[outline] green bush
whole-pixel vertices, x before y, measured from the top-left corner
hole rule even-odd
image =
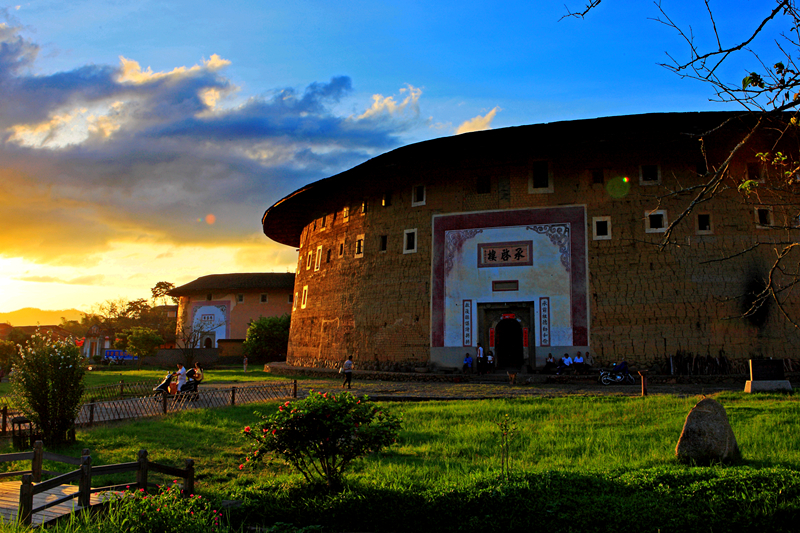
[[[285,314],[281,316],[261,317],[249,325],[243,345],[243,353],[253,361],[276,361],[284,358],[287,352],[290,323],[290,314]]]
[[[258,428],[244,427],[243,435],[253,440],[252,449],[245,463],[254,463],[269,454],[277,454],[299,471],[309,483],[324,481],[331,488],[341,488],[343,472],[353,460],[390,445],[395,442],[401,426],[400,417],[385,412],[368,401],[367,395],[359,398],[349,393],[336,394],[311,392],[306,399],[285,402],[274,415],[263,416]]]
[[[65,340],[55,339],[37,332],[19,351],[15,360],[11,380],[15,404],[42,432],[45,444],[58,445],[66,442],[68,431],[73,428],[75,419],[80,408],[84,386],[83,381],[84,369],[82,365],[83,359],[78,348],[71,339]]]
[[[155,495],[148,494],[142,489],[126,492],[122,495],[114,498],[109,502],[107,512],[92,519],[89,527],[83,526],[80,530],[86,533],[117,533],[121,531],[128,533],[202,533],[213,531],[221,533],[230,529],[222,523],[223,513],[213,504],[199,495],[190,495],[185,499],[176,485],[159,489]]]

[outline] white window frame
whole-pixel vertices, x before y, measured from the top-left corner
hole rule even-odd
[[[305,287],[304,285],[302,292],[302,296],[301,309],[305,309],[307,306],[308,289],[308,285],[306,285]]]
[[[702,212],[698,212],[695,218],[695,231],[696,235],[709,235],[714,234],[714,227],[712,213],[703,211]],[[708,215],[709,219],[709,230],[701,230],[699,224],[699,217],[702,215]]]
[[[322,253],[322,245],[319,245],[316,250],[316,257],[315,262],[314,271],[319,271],[320,269]]]
[[[404,230],[403,243],[403,254],[417,253],[418,245],[418,240],[417,227],[412,229],[408,229]],[[414,235],[414,246],[412,250],[407,247],[408,242],[407,241],[409,233]]]
[[[772,229],[772,226],[774,226],[774,217],[773,208],[770,206],[759,206],[754,208],[754,213],[756,228],[759,229]],[[760,220],[759,213],[762,209],[769,213],[769,225],[762,225]]]
[[[414,207],[422,206],[426,205],[427,195],[427,189],[425,185],[421,184],[416,185],[412,186],[411,195],[411,206]],[[422,200],[416,200],[417,196],[417,191],[420,187],[422,191]]]
[[[600,216],[598,217],[592,217],[592,224],[593,240],[612,240],[612,231],[611,216]],[[597,228],[598,222],[607,222],[607,235],[598,235]]]
[[[554,184],[552,166],[551,161],[542,159],[531,161],[528,173],[528,194],[549,194],[554,192]],[[547,187],[534,187],[534,182],[533,167],[534,163],[540,163],[543,162],[547,164],[547,173],[548,183]]]
[[[662,182],[662,174],[660,164],[646,164],[642,165],[639,165],[639,184],[642,186],[660,185]],[[644,180],[644,175],[643,168],[647,166],[655,166],[657,173],[657,178],[655,181],[651,180]]]
[[[362,258],[364,254],[365,237],[364,233],[357,236],[356,241],[356,245],[354,257],[357,258]]]
[[[313,262],[313,251],[311,250],[309,250],[307,258],[306,269],[306,270],[310,270],[311,266]]]
[[[669,225],[667,214],[667,210],[653,210],[645,212],[645,233],[665,233]],[[653,215],[661,215],[662,217],[663,226],[656,228],[651,227],[650,222],[651,221],[650,216]]]

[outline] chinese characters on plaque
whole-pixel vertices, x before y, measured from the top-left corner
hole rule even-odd
[[[539,303],[540,307],[540,311],[539,315],[540,319],[540,346],[550,346],[550,306],[549,297],[541,297]]]
[[[473,324],[472,319],[472,300],[464,300],[462,305],[463,319],[463,346],[472,346],[472,328]]]
[[[522,266],[528,266],[532,265],[532,241],[518,241],[516,242],[490,243],[483,243],[478,245],[478,268],[493,267]]]

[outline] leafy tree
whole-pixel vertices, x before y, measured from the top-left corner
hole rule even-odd
[[[170,304],[177,305],[180,299],[167,293],[176,287],[172,282],[160,281],[151,290],[152,298],[155,304],[156,303],[160,302],[161,305],[168,305]]]
[[[401,426],[401,418],[386,412],[368,400],[367,396],[357,397],[349,393],[335,394],[310,392],[309,396],[300,400],[284,402],[276,413],[263,417],[257,428],[245,427],[243,433],[247,438],[252,439],[252,448],[245,461],[239,468],[243,469],[245,464],[253,465],[272,453],[280,456],[301,473],[309,483],[323,481],[332,489],[341,488],[344,470],[356,459],[389,446],[395,442]]]
[[[283,358],[287,352],[290,326],[290,314],[285,314],[281,316],[261,317],[250,324],[243,345],[244,353],[252,360],[274,361]]]
[[[68,431],[73,428],[75,419],[79,410],[84,387],[83,380],[84,370],[82,366],[83,359],[78,348],[71,339],[60,340],[36,332],[20,351],[14,360],[14,370],[11,376],[11,384],[16,406],[36,425],[41,429],[45,443],[49,445],[58,445],[66,442]]]
[[[5,340],[0,340],[0,367],[4,374],[8,374],[13,364],[13,360],[17,354],[18,349],[16,342]]]
[[[122,332],[126,340],[125,342],[126,350],[129,354],[136,356],[138,359],[138,368],[141,369],[142,358],[154,355],[157,347],[165,342],[163,339],[154,329],[139,327],[135,327]]]
[[[752,254],[760,254],[768,248],[772,261],[757,290],[742,294],[741,298],[746,304],[742,314],[753,319],[763,314],[764,307],[773,302],[782,314],[795,328],[800,328],[800,321],[786,305],[800,279],[800,243],[796,230],[800,216],[800,191],[797,186],[800,175],[800,154],[796,147],[782,152],[775,148],[756,154],[762,163],[759,179],[731,175],[728,164],[737,153],[743,151],[754,134],[770,133],[776,138],[797,136],[800,122],[800,13],[796,0],[779,0],[760,4],[761,16],[754,17],[749,27],[740,27],[722,32],[709,0],[705,0],[704,15],[693,20],[691,25],[679,23],[666,11],[661,2],[654,2],[658,15],[652,20],[674,31],[685,43],[688,57],[667,52],[668,60],[660,65],[682,78],[702,82],[709,86],[713,94],[711,101],[741,106],[743,120],[728,120],[715,129],[731,128],[734,123],[749,123],[725,159],[714,166],[709,165],[700,185],[684,186],[662,192],[655,201],[682,196],[687,198],[686,206],[670,223],[660,244],[664,247],[679,244],[673,235],[675,229],[690,220],[689,214],[708,201],[729,201],[731,190],[740,192],[738,200],[756,208],[763,207],[774,211],[773,218],[760,226],[772,229],[770,238],[742,247],[741,251],[719,258],[720,261]],[[599,7],[602,0],[588,0],[580,10],[573,12],[569,8],[566,17],[584,18]],[[702,153],[707,154],[706,135],[699,135],[698,139]]]

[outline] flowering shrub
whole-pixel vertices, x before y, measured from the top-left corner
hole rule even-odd
[[[16,405],[29,419],[41,429],[45,443],[49,445],[56,445],[66,441],[68,431],[72,428],[80,406],[84,387],[83,380],[84,370],[82,366],[83,359],[78,348],[71,339],[61,340],[49,337],[37,332],[19,351],[14,362],[11,380]]]
[[[341,485],[343,472],[353,460],[392,444],[396,439],[401,423],[400,417],[383,411],[368,400],[367,396],[356,397],[349,393],[336,394],[311,392],[306,399],[285,402],[274,415],[264,416],[256,428],[245,427],[242,434],[253,440],[252,449],[241,469],[260,460],[269,452],[280,456],[301,473],[308,482],[323,481],[333,488]]]
[[[222,512],[210,502],[199,495],[191,495],[187,498],[183,497],[180,490],[174,485],[160,490],[152,496],[141,489],[127,492],[110,500],[108,511],[96,524],[98,532],[150,533],[154,532],[173,533],[204,533],[208,531],[224,532],[229,530],[221,524]]]

